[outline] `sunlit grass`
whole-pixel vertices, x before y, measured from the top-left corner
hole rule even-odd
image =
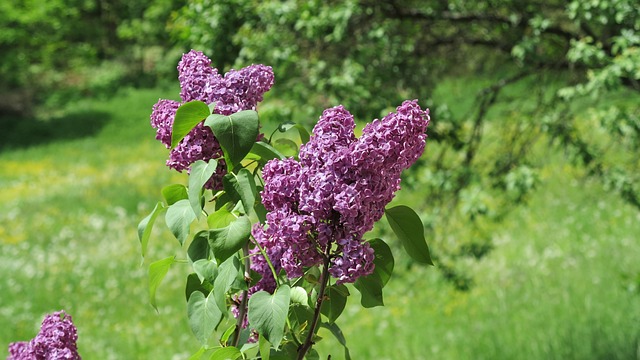
[[[181,177],[166,170],[163,165],[166,150],[153,139],[153,132],[148,123],[149,110],[158,97],[157,91],[137,91],[123,94],[106,103],[85,102],[68,111],[110,110],[114,118],[95,137],[51,142],[43,145],[0,153],[0,200],[3,210],[0,214],[0,292],[2,296],[0,307],[0,344],[33,338],[44,314],[63,308],[73,316],[79,331],[79,349],[84,358],[104,359],[171,358],[175,353],[180,360],[197,347],[186,324],[184,299],[181,291],[184,272],[179,268],[165,280],[165,290],[158,294],[160,315],[148,305],[146,268],[149,262],[178,250],[177,242],[171,242],[170,234],[157,234],[168,241],[154,244],[158,251],[151,251],[145,265],[140,267],[141,259],[135,231],[137,222],[150,210],[163,185],[172,181],[181,181]]]

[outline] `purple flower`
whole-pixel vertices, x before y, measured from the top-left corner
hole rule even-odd
[[[225,115],[230,115],[242,110],[255,110],[258,103],[263,100],[263,94],[271,88],[274,82],[274,75],[271,67],[262,65],[252,65],[239,70],[231,70],[223,76],[219,74],[217,69],[211,67],[211,60],[201,52],[192,50],[184,55],[178,65],[179,80],[181,88],[180,94],[182,102],[160,99],[153,107],[151,118],[151,126],[156,129],[156,139],[160,140],[167,148],[171,148],[171,137],[174,118],[177,109],[182,103],[194,100],[202,101],[208,104],[215,104],[213,113]],[[189,170],[191,164],[198,160],[208,161],[212,159],[221,159],[222,151],[218,141],[209,127],[199,124],[171,151],[166,165],[178,171]],[[226,173],[226,164],[222,159],[211,179],[205,184],[206,188],[218,190],[222,188],[222,178]]]
[[[81,359],[77,351],[77,330],[72,321],[71,315],[66,314],[63,310],[46,316],[42,323],[40,331],[36,337],[28,342],[16,342],[9,345],[9,356],[6,360],[58,360],[62,359],[71,360],[77,360]]]
[[[172,127],[176,112],[181,103],[171,100],[162,99],[153,105],[153,109],[151,117],[151,124],[153,128],[157,129],[156,134],[156,139],[160,141],[165,145],[168,150],[171,146]]]
[[[275,271],[284,269],[290,278],[302,276],[304,268],[320,264],[328,254],[330,263],[329,271],[338,283],[353,282],[359,277],[373,273],[374,250],[363,240],[363,236],[384,215],[384,208],[393,198],[400,185],[401,172],[413,164],[423,154],[426,138],[425,132],[429,122],[428,110],[422,110],[415,101],[407,101],[381,120],[375,120],[364,128],[362,136],[358,139],[354,135],[355,124],[352,115],[341,106],[325,110],[314,128],[311,140],[300,148],[300,162],[293,159],[268,161],[263,170],[264,188],[261,194],[263,203],[268,211],[265,226],[254,226],[252,234],[274,262]],[[252,269],[263,276],[255,289],[275,290],[275,281],[262,256],[255,256]]]

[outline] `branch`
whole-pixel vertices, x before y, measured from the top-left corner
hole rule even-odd
[[[304,343],[298,350],[298,355],[297,360],[303,360],[305,355],[311,347],[313,343],[313,338],[320,316],[320,312],[322,304],[324,300],[325,291],[329,280],[330,276],[328,271],[330,262],[330,252],[331,246],[330,242],[327,246],[325,253],[323,268],[320,281],[320,288],[318,297],[316,304],[313,318],[309,330],[307,337]]]
[[[421,20],[438,21],[442,20],[461,23],[480,22],[484,22],[501,23],[513,25],[513,21],[507,17],[494,14],[484,13],[461,13],[446,11],[435,13],[427,13],[414,9],[401,9],[396,4],[392,4],[394,9],[390,16],[392,18],[400,19]]]
[[[248,292],[247,290],[243,290],[241,297],[242,296],[241,302],[239,306],[239,313],[235,330],[232,341],[232,346],[237,347],[239,342],[240,334],[247,312]],[[243,246],[243,254],[245,257],[245,279],[249,279],[250,273],[249,274],[250,265],[250,261],[248,243]]]
[[[480,106],[476,117],[474,121],[473,132],[471,137],[468,142],[468,147],[465,155],[464,166],[469,166],[475,156],[476,151],[480,141],[482,131],[482,127],[486,114],[495,102],[499,93],[505,86],[518,81],[531,74],[529,71],[523,71],[509,78],[505,78],[482,90],[477,97],[477,101],[480,101]]]
[[[437,38],[430,42],[422,42],[429,50],[424,52],[430,54],[433,47],[452,45],[460,46],[460,44],[464,44],[472,46],[482,46],[490,48],[499,50],[506,54],[511,54],[511,46],[502,42],[497,39],[468,38],[463,35],[457,34],[455,36],[443,38]]]

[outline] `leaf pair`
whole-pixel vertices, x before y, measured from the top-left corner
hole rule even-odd
[[[237,256],[231,256],[217,267],[214,261],[203,259],[198,260],[193,264],[197,277],[190,275],[187,282],[187,308],[189,324],[195,336],[203,345],[207,344],[209,339],[219,324],[222,318],[228,311],[226,299],[226,293],[232,288],[243,287],[235,284],[241,284],[243,278],[241,266]],[[191,280],[196,283],[190,284]],[[203,290],[207,288],[213,290]]]

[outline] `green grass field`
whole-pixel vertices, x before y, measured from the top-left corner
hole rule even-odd
[[[160,226],[156,228],[143,266],[135,227],[160,197],[160,189],[171,182],[185,182],[186,176],[168,170],[163,164],[167,153],[148,124],[148,116],[157,98],[175,98],[176,90],[124,90],[109,101],[89,100],[75,104],[60,116],[39,123],[35,135],[31,130],[34,124],[12,124],[13,134],[3,133],[5,147],[0,152],[0,320],[0,347],[34,337],[45,313],[63,309],[72,315],[79,330],[79,350],[84,359],[185,359],[200,347],[188,328],[183,290],[186,267],[174,266],[158,291],[159,314],[148,304],[147,269],[148,263],[181,251],[176,240]],[[358,295],[353,296],[340,320],[353,359],[640,359],[640,291],[637,277],[640,272],[640,214],[594,182],[580,179],[579,171],[559,156],[554,156],[541,172],[542,183],[527,206],[515,210],[492,238],[496,249],[481,260],[468,264],[476,284],[469,292],[458,292],[440,278],[435,268],[399,269],[385,290],[385,308],[360,309]],[[340,345],[330,339],[320,344],[320,353],[341,360]]]

